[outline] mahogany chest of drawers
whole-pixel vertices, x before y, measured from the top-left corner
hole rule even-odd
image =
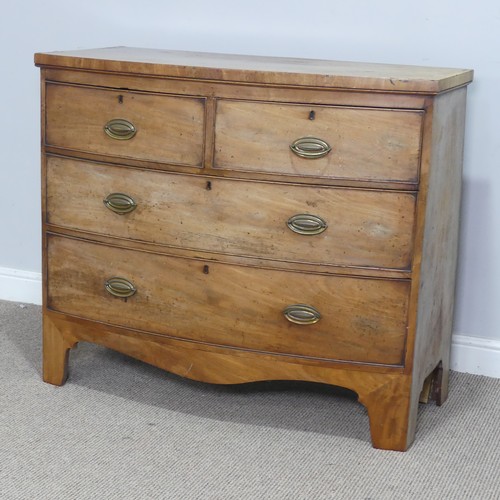
[[[343,386],[356,392],[368,411],[374,447],[404,451],[414,439],[419,398],[433,398],[439,405],[446,399],[454,289],[466,92],[473,71],[461,70],[175,52],[143,49],[112,48],[35,55],[42,76],[42,141],[44,313],[43,334],[44,381],[61,386],[67,377],[68,351],[79,341],[96,342],[185,377],[206,382],[228,384],[265,380],[305,380]]]

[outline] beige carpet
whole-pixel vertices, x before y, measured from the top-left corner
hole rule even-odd
[[[327,386],[277,382],[225,387],[208,385],[185,380],[103,348],[83,343],[70,356],[70,380],[60,389],[41,382],[40,307],[0,301],[0,499],[176,499],[500,499],[500,380],[457,373],[452,374],[450,398],[442,408],[421,404],[416,442],[407,453],[373,450],[370,445],[367,414],[351,393]]]

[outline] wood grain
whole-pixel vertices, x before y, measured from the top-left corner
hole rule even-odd
[[[43,319],[43,380],[54,385],[63,385],[67,378],[68,374],[68,366],[69,350],[74,347],[77,342],[76,338],[69,329],[65,335],[48,316],[44,314]]]
[[[218,253],[256,257],[264,259],[361,267],[376,267],[407,269],[411,267],[415,195],[410,193],[281,185],[152,172],[49,156],[47,170],[47,222],[55,225],[130,239],[152,242],[182,248],[205,250]],[[291,216],[302,213],[318,215],[327,222],[328,228],[319,235],[302,235],[292,232],[286,225]],[[104,206],[103,200],[108,194],[117,192],[127,193],[139,204],[134,211],[125,215],[117,215]]]
[[[401,111],[360,108],[291,105],[219,100],[217,108],[214,168],[287,174],[305,177],[336,178],[385,181],[416,182],[418,177],[422,114],[418,111]],[[325,141],[333,148],[326,157],[315,159],[304,159],[291,152],[290,145],[297,139],[311,136]],[[309,119],[311,111],[315,114],[314,120]]]
[[[424,380],[430,373],[434,373],[433,388],[433,395],[439,405],[447,399],[449,366],[453,320],[456,268],[457,262],[462,175],[463,143],[465,119],[466,88],[438,96],[434,101],[432,127],[429,131],[432,147],[429,148],[429,160],[431,167],[426,178],[425,223],[421,220],[423,234],[421,260],[418,279],[420,285],[419,300],[416,310],[416,321],[415,344],[412,363],[414,376],[412,392],[417,393]]]
[[[204,53],[123,47],[106,48],[35,54],[35,64],[45,66],[154,75],[181,78],[248,82],[262,84],[325,87],[376,91],[436,93],[469,83],[472,79],[473,74],[472,70],[336,61]]]
[[[239,99],[243,98],[259,101],[302,104],[306,102],[319,105],[335,105],[358,106],[397,109],[423,109],[426,101],[426,96],[422,94],[397,94],[386,92],[361,92],[354,89],[338,89],[315,87],[297,88],[284,85],[280,86],[265,86],[249,82],[237,82],[190,80],[149,75],[146,79],[141,75],[101,72],[80,71],[75,69],[67,70],[50,67],[46,67],[47,81],[98,86],[103,88],[137,90],[158,93],[163,93],[192,96],[202,95],[214,98]]]
[[[186,341],[142,334],[69,317],[49,311],[44,311],[44,324],[52,324],[62,337],[69,337],[74,341],[83,341],[97,343],[190,379],[218,384],[235,384],[269,380],[299,380],[325,383],[345,387],[357,393],[360,401],[368,410],[373,445],[378,448],[404,451],[409,446],[413,437],[408,442],[408,386],[410,379],[386,368],[386,372],[361,371],[351,368],[321,364],[312,364],[309,359],[302,360],[286,356],[270,356],[262,353],[201,345]],[[67,356],[61,356],[67,366]],[[332,404],[339,403],[333,400]]]
[[[260,380],[303,380],[343,386],[355,391],[367,409],[374,447],[405,451],[416,436],[419,395],[427,378],[426,395],[441,405],[447,397],[465,110],[465,86],[473,79],[471,70],[462,70],[189,53],[139,49],[113,48],[35,55],[36,63],[42,67],[42,148],[44,319],[44,380],[60,386],[67,378],[68,352],[79,340],[98,343],[185,377],[212,383],[242,383]],[[318,136],[332,145],[332,154],[320,160],[304,160],[291,154],[289,144],[301,136]],[[288,231],[284,219],[301,212],[325,217],[329,229],[315,238],[297,235]],[[126,191],[140,202],[137,209],[124,217],[110,213],[101,202],[108,193]],[[126,118],[138,124],[138,134],[129,141],[111,141],[102,130],[110,118]],[[290,304],[309,304],[321,312],[321,320],[309,326],[289,323],[282,312]],[[104,288],[104,281],[116,275],[130,279],[138,291],[126,300],[111,296]]]
[[[154,95],[123,90],[99,90],[93,88],[48,84],[46,88],[46,144],[65,148],[115,156],[123,158],[133,158],[202,167],[204,137],[204,99],[161,95]],[[104,127],[107,122],[116,118],[126,119],[134,124],[137,129],[136,136],[129,140],[115,140],[105,134]]]
[[[144,253],[59,237],[50,236],[48,247],[48,307],[61,312],[112,324],[205,342],[265,351],[333,359],[386,364],[401,364],[404,354],[409,283],[405,281],[388,281],[315,275],[301,273],[255,269]],[[322,319],[314,325],[298,325],[288,322],[283,315],[284,308],[293,304],[310,304],[322,313]],[[104,288],[105,280],[115,276],[126,278],[137,287],[137,293],[125,301],[111,296]]]

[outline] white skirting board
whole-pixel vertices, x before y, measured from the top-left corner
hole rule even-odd
[[[456,371],[487,376],[496,378],[500,378],[500,341],[477,337],[454,334],[452,341],[451,361],[450,365],[451,369]]]
[[[500,378],[500,340],[492,340],[478,337],[455,334],[452,341],[451,369],[456,371]],[[41,273],[25,271],[0,267],[0,300],[28,303],[40,305],[42,301]]]
[[[29,303],[41,305],[42,301],[42,294],[41,273],[27,271],[0,267],[0,300]]]

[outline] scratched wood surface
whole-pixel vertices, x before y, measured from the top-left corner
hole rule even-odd
[[[263,270],[213,263],[195,260],[169,257],[116,248],[60,237],[50,237],[48,247],[48,307],[61,312],[123,326],[206,342],[264,351],[336,359],[400,365],[403,358],[406,334],[406,317],[409,282],[396,280],[386,281],[315,275],[293,272]],[[316,324],[300,325],[290,323],[283,315],[284,308],[296,304],[308,304],[318,310],[323,317]],[[105,280],[116,276],[125,278],[137,287],[137,293],[125,301],[109,294],[104,287]]]
[[[105,48],[47,53],[36,53],[35,58],[36,65],[126,73],[132,73],[193,79],[236,81],[264,84],[276,84],[369,90],[383,90],[395,92],[412,92],[435,93],[468,83],[472,80],[473,70],[401,65],[271,57],[190,52],[126,47]]]
[[[302,177],[328,177],[386,181],[418,182],[421,134],[422,111],[402,111],[361,108],[274,104],[220,100],[217,105],[215,136],[215,149],[214,168],[292,174]],[[324,141],[333,149],[323,158],[307,159],[294,154],[290,147],[294,141],[305,137],[314,137]]]
[[[200,167],[202,163],[204,139],[204,100],[200,99],[130,92],[122,89],[114,90],[107,90],[52,84],[48,84],[46,90],[46,144],[67,149],[90,152],[125,158],[129,157],[148,160]],[[128,140],[117,140],[110,137],[104,132],[104,127],[111,119],[126,119],[134,125],[137,131],[135,136]]]
[[[465,110],[465,87],[473,78],[469,70],[260,58],[120,48],[35,55],[35,62],[42,67],[42,144],[44,320],[44,381],[62,385],[68,374],[68,351],[80,341],[96,342],[185,377],[212,383],[236,383],[276,379],[316,381],[344,386],[357,392],[368,413],[374,447],[405,451],[416,436],[419,395],[427,378],[427,395],[441,405],[447,397]],[[284,224],[290,212],[312,212],[327,219],[329,229],[315,238],[292,234]],[[290,151],[290,142],[302,136],[318,136],[332,146],[331,155],[319,160],[302,160]],[[133,190],[139,204],[127,217],[111,214],[101,200],[111,192]],[[103,126],[111,118],[133,119],[139,132],[129,142],[104,138]],[[320,321],[310,325],[292,324],[283,314],[285,306],[304,303],[320,311]],[[113,275],[129,279],[138,289],[127,301],[109,295],[103,284]]]
[[[412,259],[415,194],[390,191],[377,191],[282,185],[271,183],[238,181],[208,177],[175,175],[49,156],[47,167],[47,222],[64,227],[177,247],[285,261],[331,264],[346,266],[410,269]],[[314,235],[299,235],[288,228],[287,221],[296,214],[312,214],[320,217],[329,225],[323,233]],[[104,206],[103,201],[110,193],[126,193],[136,201],[138,207],[127,215],[117,215]]]

